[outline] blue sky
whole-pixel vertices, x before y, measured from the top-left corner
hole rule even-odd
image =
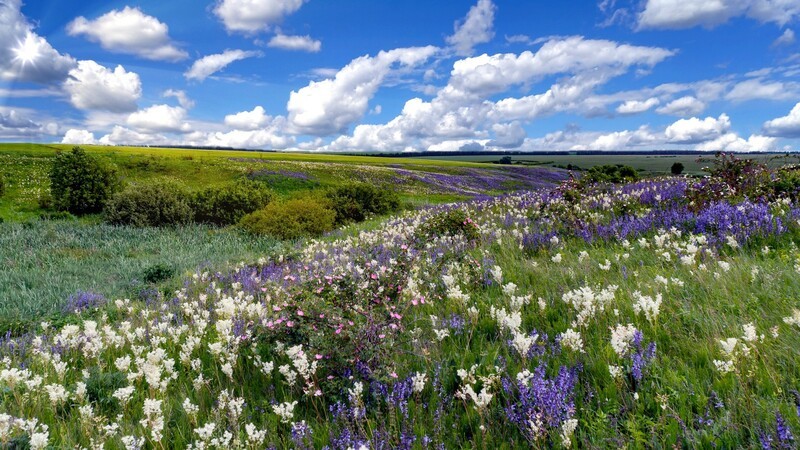
[[[686,149],[739,151],[800,150],[800,46],[795,35],[800,16],[798,0],[604,0],[594,1],[450,0],[446,1],[276,0],[232,0],[110,1],[0,0],[0,141],[17,141],[151,145],[204,145],[309,151],[532,150],[619,150]]]

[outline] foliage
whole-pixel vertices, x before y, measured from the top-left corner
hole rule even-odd
[[[602,165],[591,167],[584,175],[582,180],[585,184],[598,183],[618,183],[635,181],[639,179],[639,175],[633,167],[625,165]]]
[[[243,217],[239,224],[241,228],[252,234],[271,236],[283,240],[295,239],[306,236],[318,236],[334,228],[336,213],[330,208],[326,202],[310,197],[289,200],[271,203],[264,208],[247,215]]]
[[[375,186],[364,183],[351,183],[330,189],[326,194],[332,208],[336,214],[336,224],[343,224],[354,222],[360,222],[373,216],[386,214],[398,211],[401,205],[397,193],[385,186]]]
[[[50,191],[53,198],[53,203],[56,209],[66,211],[76,215],[102,212],[105,203],[118,188],[119,182],[115,170],[95,156],[89,154],[80,147],[74,147],[71,152],[58,152],[54,158],[50,172]]]
[[[476,225],[465,211],[458,209],[452,209],[440,213],[428,219],[420,228],[418,232],[419,238],[422,242],[444,236],[462,236],[467,242],[472,242],[480,239],[480,234]]]
[[[681,175],[686,167],[680,162],[676,162],[672,164],[670,171],[672,175]]]
[[[153,183],[142,185],[133,185],[113,196],[107,204],[104,217],[106,222],[113,225],[129,225],[137,227],[153,227],[186,225],[192,221],[192,211],[188,194],[180,187],[171,183]]]
[[[1,174],[0,172],[0,197],[3,197],[5,193],[6,189],[6,186],[5,177],[2,172]]]
[[[143,275],[143,279],[146,283],[157,284],[170,278],[175,275],[175,268],[169,265],[162,263],[158,263],[145,268]]]
[[[271,193],[260,183],[245,181],[234,182],[220,187],[212,187],[192,194],[191,205],[194,215],[194,220],[199,223],[207,223],[217,225],[231,225],[237,223],[244,216],[266,206],[272,199]]]
[[[800,197],[800,167],[794,166],[792,167],[787,167],[777,171],[774,179],[772,185],[776,196],[780,198],[789,198],[795,201]]]
[[[510,156],[503,156],[496,162],[499,164],[512,164],[512,157]]]
[[[741,200],[745,198],[754,199],[771,196],[772,192],[771,172],[765,165],[753,159],[741,159],[732,154],[719,152],[712,158],[701,158],[702,161],[712,163],[704,169],[710,176],[692,185],[687,192],[687,198],[694,209],[699,210],[707,205],[727,199]]]

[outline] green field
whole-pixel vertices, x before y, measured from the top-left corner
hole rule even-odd
[[[640,171],[650,175],[658,175],[669,174],[672,165],[678,161],[685,166],[684,174],[699,175],[704,173],[702,168],[708,166],[708,162],[698,161],[699,155],[615,155],[611,154],[591,155],[563,154],[565,155],[511,155],[512,163],[518,163],[550,167],[565,167],[570,164],[585,170],[597,165],[618,164],[628,165]],[[800,155],[770,154],[747,154],[740,157],[765,163],[771,167],[779,167],[786,164],[797,164],[800,160]],[[446,155],[448,156],[427,156],[415,158],[421,160],[434,160],[449,163],[459,163],[474,162],[485,163],[498,161],[503,155],[490,155],[456,156]],[[714,158],[712,153],[705,158]]]

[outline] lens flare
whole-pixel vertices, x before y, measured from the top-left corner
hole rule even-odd
[[[41,56],[39,52],[39,43],[37,37],[31,33],[28,33],[23,41],[18,41],[17,46],[13,51],[15,55],[14,60],[24,66],[28,64],[35,65],[36,60]]]

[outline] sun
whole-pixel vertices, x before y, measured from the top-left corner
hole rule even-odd
[[[39,52],[39,44],[34,34],[28,33],[24,40],[18,41],[17,45],[13,50],[15,55],[14,60],[18,62],[24,66],[28,64],[35,65],[36,60],[41,56]]]

